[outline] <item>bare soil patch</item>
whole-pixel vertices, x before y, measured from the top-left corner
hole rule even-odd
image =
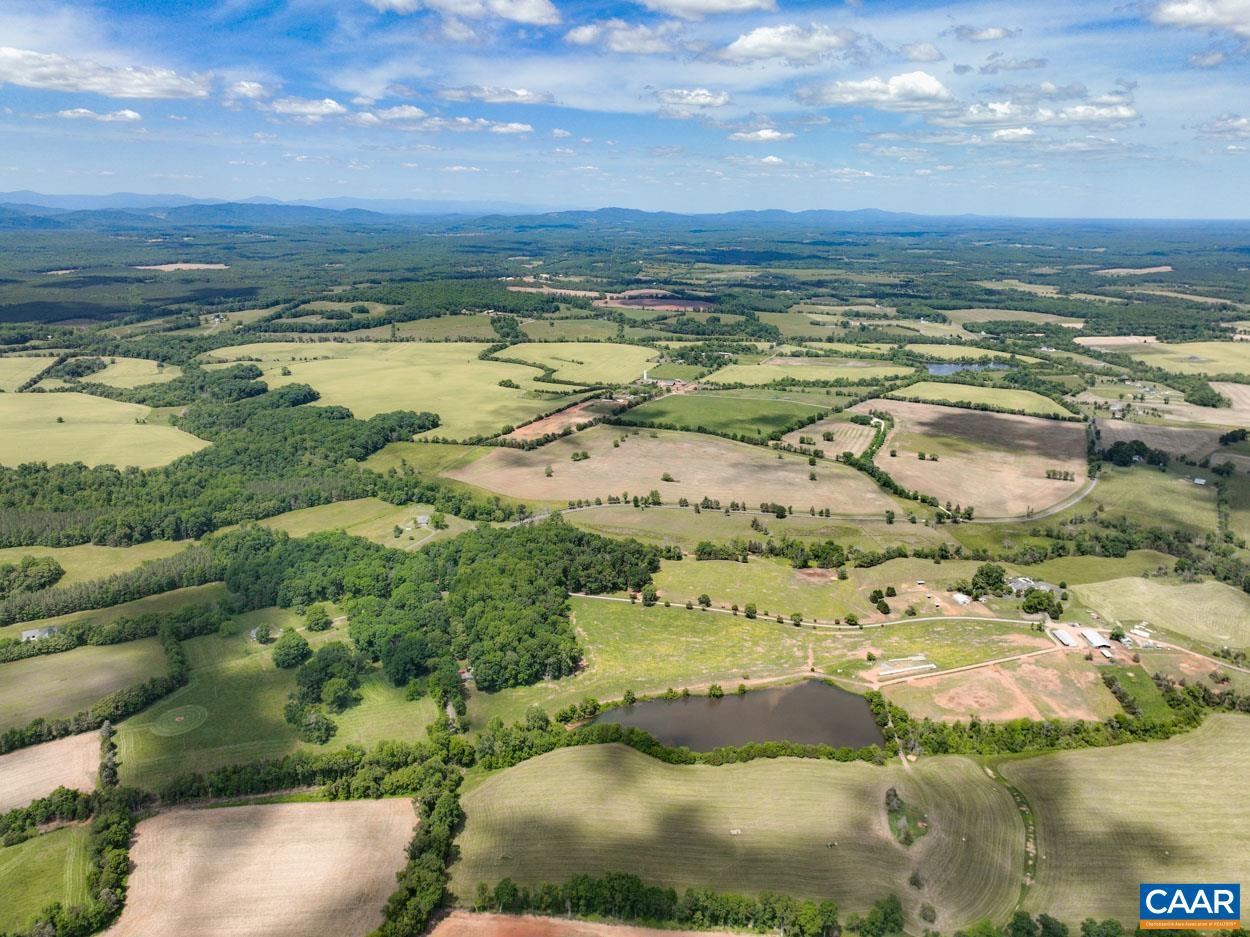
[[[1157,343],[1157,337],[1148,335],[1120,335],[1116,336],[1083,336],[1073,339],[1074,343],[1088,347],[1115,347],[1120,346]]]
[[[140,823],[131,853],[132,868],[126,905],[119,922],[106,933],[112,937],[152,937],[159,934],[186,937],[362,937],[382,922],[382,905],[395,887],[395,874],[402,866],[416,816],[408,799],[322,803],[294,803],[220,808],[171,810]]]
[[[229,265],[221,263],[197,263],[175,262],[156,265],[145,265],[137,266],[133,269],[146,270],[152,270],[166,272],[204,270],[220,270],[229,269]]]
[[[876,457],[876,462],[902,485],[966,506],[973,504],[979,517],[1018,516],[1049,507],[1078,492],[1085,479],[1085,434],[1081,424],[1016,415],[994,413],[876,398],[855,406],[854,411],[888,410],[895,418],[895,429]],[[1046,478],[1047,470],[1071,471],[1076,480],[1064,481]],[[918,453],[936,454],[939,461],[919,460]]]
[[[1174,268],[1170,264],[1150,267],[1136,268],[1119,267],[1095,270],[1093,274],[1111,277],[1118,277],[1139,276],[1172,272]]]
[[[100,739],[98,733],[90,732],[16,750],[0,757],[0,813],[29,803],[50,793],[58,787],[89,791],[94,788],[100,756]]]
[[[619,925],[559,918],[480,913],[457,910],[441,921],[431,933],[431,937],[728,937],[727,932],[661,930],[628,925]]]
[[[753,505],[774,502],[802,509],[812,506],[855,515],[879,513],[894,505],[866,476],[842,465],[827,463],[810,470],[805,457],[778,453],[765,448],[694,433],[640,430],[633,432],[601,425],[530,451],[499,448],[472,463],[450,472],[449,477],[521,499],[561,502],[627,494],[643,496],[656,489],[667,504],[684,497],[697,502],[706,496],[726,503],[735,500]],[[572,462],[573,453],[588,452],[588,459]],[[664,482],[666,472],[673,480]]]
[[[582,402],[515,430],[503,438],[525,440],[538,439],[550,434],[561,433],[567,428],[576,428],[610,412],[616,404],[613,400],[595,399]]]

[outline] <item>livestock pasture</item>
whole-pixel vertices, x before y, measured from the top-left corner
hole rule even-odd
[[[959,403],[982,404],[992,408],[1022,412],[1028,414],[1067,416],[1072,415],[1057,403],[1032,391],[944,382],[921,381],[901,389],[894,395],[903,398],[917,398],[923,402],[955,404]]]
[[[1118,621],[1127,626],[1146,621],[1152,629],[1159,629],[1212,648],[1227,646],[1242,648],[1250,647],[1250,598],[1241,590],[1220,582],[1170,583],[1154,579],[1123,578],[1075,586],[1074,591],[1078,598],[1108,621]]]
[[[335,937],[366,934],[382,922],[382,908],[405,861],[404,849],[416,820],[408,798],[324,803],[289,803],[165,811],[139,824],[130,856],[132,865],[126,904],[118,923],[107,932],[112,937],[147,937],[154,934],[176,934],[186,937]]]
[[[91,466],[107,464],[153,468],[206,447],[208,443],[171,426],[145,422],[151,413],[151,408],[73,392],[62,393],[0,394],[0,464],[12,466],[33,462],[63,463],[80,461]]]
[[[97,732],[88,732],[18,749],[0,756],[0,813],[25,805],[36,799],[46,796],[58,787],[87,791],[94,789],[100,758],[100,738]]]
[[[66,652],[33,657],[0,665],[0,732],[25,725],[37,718],[50,719],[71,716],[113,692],[163,674],[165,669],[164,654],[156,637],[101,647],[85,646]]]
[[[54,363],[56,358],[48,356],[2,356],[0,360],[0,392],[13,393],[23,384]]]
[[[521,360],[552,369],[556,379],[584,384],[627,384],[642,377],[649,363],[658,359],[657,351],[646,347],[602,342],[562,342],[558,343],[523,343],[509,346],[501,356]]]
[[[770,398],[764,390],[755,398],[731,397],[713,392],[668,395],[645,403],[628,411],[623,417],[629,422],[671,425],[682,429],[765,438],[794,423],[814,419],[833,403],[821,403],[817,397],[810,404]]]
[[[471,529],[472,524],[453,515],[444,515],[445,529],[436,530],[428,524],[428,519],[436,510],[433,506],[417,504],[397,506],[376,498],[361,498],[296,510],[262,520],[259,525],[284,531],[294,537],[302,537],[319,531],[338,530],[398,549],[412,549]],[[428,518],[425,525],[418,523],[421,517]]]
[[[1126,353],[1138,361],[1179,374],[1250,374],[1250,346],[1242,342],[1221,342],[1204,341],[1180,343],[1152,342],[1139,345],[1120,347],[1114,350]]]
[[[521,328],[525,335],[532,340],[548,342],[555,341],[571,341],[606,340],[618,337],[618,324],[609,320],[581,318],[561,319],[547,318],[539,320],[531,320],[523,322]]]
[[[218,360],[256,359],[271,387],[291,383],[308,383],[321,394],[320,404],[346,406],[359,419],[398,409],[429,410],[439,413],[442,425],[431,434],[459,438],[488,435],[579,399],[558,385],[537,383],[539,368],[478,358],[487,345],[463,342],[441,343],[295,343],[288,342],[234,346],[211,353]],[[502,379],[518,384],[517,388],[499,386]]]
[[[1250,718],[1240,714],[1216,714],[1192,732],[1165,741],[1055,754],[1001,763],[998,770],[1024,793],[1036,818],[1038,857],[1035,881],[1022,901],[1025,910],[1048,913],[1074,926],[1084,918],[1132,920],[1136,914],[1139,882],[1235,882],[1250,879],[1250,854],[1243,846],[1250,838],[1250,799],[1234,794],[1228,779],[1243,777],[1250,766]]]
[[[490,777],[462,798],[467,818],[450,887],[462,903],[471,900],[477,883],[510,877],[521,885],[563,881],[572,875],[645,868],[648,881],[677,888],[704,887],[749,894],[765,891],[836,901],[842,914],[860,913],[890,890],[898,894],[914,927],[921,902],[934,904],[941,927],[958,928],[980,919],[1006,917],[1017,899],[1024,858],[1023,825],[1009,793],[971,760],[954,757],[927,759],[908,771],[896,763],[885,767],[790,759],[766,760],[717,767],[667,765],[619,745],[561,749]],[[929,817],[930,832],[907,850],[889,832],[883,796],[890,785]],[[888,889],[884,883],[904,880],[916,868],[925,882],[922,889]]]
[[[65,906],[84,903],[87,898],[87,878],[90,866],[88,831],[85,825],[79,824],[44,833],[12,846],[0,846],[0,894],[5,897],[0,903],[0,933],[23,932],[43,909],[56,901]]]
[[[988,413],[936,405],[876,398],[856,406],[857,411],[887,410],[895,419],[895,428],[876,458],[877,463],[903,486],[938,496],[939,500],[974,506],[980,517],[1023,516],[1031,509],[1037,512],[1079,493],[1086,478],[1085,433],[1081,424],[1010,414]],[[1076,480],[1068,481],[1047,478],[1048,470],[1070,471]],[[938,460],[918,458],[921,452]]]
[[[791,357],[777,356],[758,364],[732,364],[710,374],[703,380],[716,384],[732,384],[763,385],[785,380],[815,382],[843,380],[853,382],[870,382],[905,377],[914,373],[912,368],[876,361],[837,357]]]
[[[758,505],[765,502],[830,509],[838,513],[858,514],[880,513],[895,504],[864,475],[840,464],[824,463],[815,469],[816,480],[810,479],[807,459],[744,443],[690,433],[656,430],[626,430],[602,425],[529,451],[499,448],[465,466],[446,473],[451,478],[528,501],[606,498],[627,493],[643,497],[655,489],[666,500],[714,498],[726,503],[732,500]],[[572,461],[573,453],[589,452],[586,460]],[[667,472],[674,480],[662,480]]]
[[[860,456],[867,448],[875,435],[875,427],[851,422],[849,413],[839,413],[789,433],[783,438],[786,443],[796,446],[807,445],[811,448],[821,449],[830,458],[848,451]],[[806,437],[815,441],[810,444],[804,444],[801,440]],[[832,440],[826,440],[823,436],[827,433],[832,434]]]
[[[1193,483],[1192,469],[1181,466],[1164,470],[1144,465],[1121,467],[1104,462],[1095,487],[1085,499],[1056,516],[1060,519],[1077,514],[1086,515],[1095,509],[1109,518],[1126,518],[1144,527],[1163,525],[1200,534],[1217,527],[1216,496],[1212,483],[1201,487]],[[1209,473],[1199,469],[1205,478]]]

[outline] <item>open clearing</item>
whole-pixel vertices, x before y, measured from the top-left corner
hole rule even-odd
[[[0,933],[22,932],[47,905],[58,901],[64,906],[83,903],[88,899],[87,878],[90,866],[88,831],[86,824],[77,824],[42,834],[19,844],[0,848],[0,894],[5,898],[0,904]]]
[[[811,403],[769,398],[766,391],[760,391],[758,398],[731,397],[715,393],[678,394],[665,396],[642,404],[622,415],[629,422],[662,424],[695,431],[765,437],[797,422],[810,420],[836,404],[836,398],[811,398]]]
[[[1099,473],[1097,484],[1087,497],[1055,516],[1057,521],[1075,514],[1088,514],[1093,508],[1103,512],[1110,518],[1124,517],[1144,527],[1167,526],[1200,534],[1217,528],[1216,493],[1212,484],[1201,486],[1193,484],[1192,476],[1184,474],[1179,470],[1194,471],[1182,465],[1165,471],[1143,465],[1120,467],[1105,462]],[[1199,470],[1205,478],[1211,474],[1205,470]]]
[[[207,937],[362,937],[382,922],[382,908],[405,861],[404,848],[416,823],[412,805],[406,798],[322,803],[297,803],[165,811],[139,824],[130,856],[132,868],[126,904],[118,923],[106,933],[112,937],[149,937],[156,934]]]
[[[766,760],[716,767],[667,765],[620,745],[561,749],[492,776],[461,799],[468,819],[459,842],[462,857],[452,870],[451,890],[464,902],[471,900],[479,880],[492,884],[507,876],[525,885],[565,881],[572,875],[638,869],[649,882],[676,888],[703,887],[752,895],[764,891],[837,901],[842,915],[865,911],[872,902],[893,891],[901,897],[913,928],[921,902],[931,902],[938,910],[937,926],[954,929],[981,919],[1006,917],[1016,900],[1024,857],[1023,825],[1009,793],[969,759],[928,758],[908,771],[893,763],[886,767],[789,759]],[[909,849],[898,844],[888,828],[883,796],[890,786],[928,815],[932,830]],[[917,868],[925,882],[923,889],[891,887],[904,879]]]
[[[1096,426],[1099,432],[1099,445],[1105,449],[1120,441],[1140,440],[1150,447],[1165,451],[1175,456],[1183,456],[1197,460],[1219,449],[1220,430],[1191,427],[1173,427],[1150,424],[1135,423],[1124,420],[1097,419]],[[1217,452],[1213,462],[1219,462]]]
[[[219,270],[230,269],[228,264],[220,263],[168,262],[163,264],[134,266],[134,269],[167,272],[209,270]]]
[[[451,478],[523,499],[557,501],[614,497],[626,492],[643,497],[655,489],[670,503],[683,496],[695,502],[707,497],[727,503],[734,499],[754,505],[772,502],[804,508],[812,506],[850,514],[879,513],[895,505],[867,477],[846,466],[828,463],[810,470],[805,458],[710,436],[662,430],[623,431],[620,427],[598,426],[531,451],[500,448],[447,475]],[[572,462],[571,455],[585,450],[590,458]],[[666,471],[675,479],[671,483],[661,480]],[[816,472],[816,480],[809,479],[809,471]]]
[[[1073,587],[1077,597],[1109,621],[1119,621],[1127,626],[1149,621],[1149,627],[1164,630],[1214,648],[1225,646],[1244,648],[1250,645],[1250,597],[1240,590],[1216,581],[1177,584],[1136,578],[1124,578]]]
[[[34,462],[62,463],[80,461],[91,466],[107,464],[153,468],[206,447],[208,443],[172,426],[142,423],[151,413],[151,408],[78,393],[0,394],[0,464],[11,466]]]
[[[1077,493],[1086,479],[1085,434],[1082,424],[1024,416],[992,413],[886,399],[875,399],[855,406],[856,411],[886,410],[895,417],[895,429],[876,457],[876,462],[900,484],[963,505],[974,505],[979,517],[1022,516],[1030,509],[1041,510]],[[1075,481],[1052,480],[1046,477],[1048,469],[1073,472]],[[937,461],[918,459],[919,452],[939,456]]]
[[[1223,342],[1203,342],[1173,343],[1153,342],[1114,349],[1128,354],[1135,359],[1147,364],[1180,374],[1250,374],[1250,344],[1235,341]]]
[[[49,794],[58,787],[89,791],[93,790],[100,759],[100,738],[97,732],[89,732],[15,750],[0,757],[0,813],[22,806]]]
[[[259,521],[259,525],[286,532],[294,537],[303,537],[321,531],[340,530],[392,548],[410,549],[452,536],[473,528],[471,523],[453,515],[444,515],[445,529],[436,530],[429,526],[428,519],[437,510],[429,505],[414,504],[399,506],[371,497],[338,502],[292,511]],[[424,526],[418,523],[423,516],[428,520]],[[402,532],[396,537],[395,528]]]
[[[968,720],[974,717],[986,721],[1065,719],[1102,720],[1120,712],[1121,708],[1102,682],[1097,670],[1078,653],[1057,652],[955,674],[924,677],[886,687],[884,693],[915,716],[944,721]],[[1045,646],[1052,643],[1038,635]]]
[[[1002,763],[999,770],[1026,795],[1036,817],[1039,852],[1036,881],[1023,901],[1026,911],[1049,913],[1073,925],[1086,918],[1136,920],[1139,882],[1236,882],[1250,880],[1250,798],[1237,794],[1234,779],[1244,778],[1250,767],[1250,718],[1236,714],[1215,714],[1195,731],[1164,741],[1064,753]]]
[[[1173,272],[1174,267],[1168,265],[1134,268],[1124,267],[1100,269],[1092,272],[1096,275],[1115,277],[1139,276]]]
[[[797,446],[803,445],[822,450],[826,456],[831,458],[847,451],[860,455],[865,451],[871,442],[875,433],[875,426],[850,423],[849,414],[839,413],[787,434],[783,438],[786,443]],[[812,439],[813,443],[805,444],[801,441],[804,437]],[[826,432],[833,436],[832,440],[823,439]]]
[[[50,356],[43,357],[23,356],[0,357],[0,391],[7,393],[13,393],[24,383],[52,364],[56,359]]]
[[[235,346],[212,353],[215,358],[234,360],[257,358],[270,387],[291,383],[308,383],[321,393],[320,404],[346,406],[360,419],[397,409],[428,410],[438,413],[442,423],[431,435],[461,438],[492,434],[579,399],[558,385],[535,383],[540,373],[536,367],[478,359],[478,354],[489,346],[475,343],[286,343]],[[512,380],[519,389],[498,386],[501,380]]]
[[[501,357],[518,359],[554,369],[556,379],[587,384],[626,384],[642,377],[649,363],[658,359],[657,351],[642,346],[588,342],[566,342],[562,343],[523,343],[510,346],[500,353]]]
[[[1073,415],[1053,401],[1032,391],[942,382],[922,381],[900,389],[896,396],[903,398],[918,398],[923,402],[981,404],[1006,410],[1017,410],[1029,414],[1068,416]]]
[[[777,356],[758,364],[732,364],[712,373],[704,379],[711,383],[761,385],[783,380],[820,382],[841,380],[859,382],[904,377],[914,373],[913,369],[882,362],[835,357],[791,357]]]
[[[0,548],[0,565],[16,563],[26,556],[51,557],[61,565],[66,574],[55,585],[62,587],[108,576],[135,568],[148,561],[172,556],[187,548],[187,542],[148,541],[128,547],[114,547],[91,544],[83,544],[70,547],[57,547],[35,546]]]
[[[87,708],[110,693],[162,674],[165,666],[165,657],[157,638],[145,639],[101,647],[86,646],[65,652],[34,657],[0,665],[0,732],[27,724],[36,718],[66,717]]]
[[[455,910],[441,919],[430,933],[432,937],[731,937],[727,932],[658,929],[565,918],[487,913],[474,913],[464,910]]]
[[[167,382],[181,375],[181,369],[173,365],[161,365],[155,361],[145,359],[121,357],[113,358],[106,358],[107,365],[104,369],[86,377],[87,382],[98,383],[121,388],[131,388],[149,384]]]

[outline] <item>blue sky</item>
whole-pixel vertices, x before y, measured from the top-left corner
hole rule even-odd
[[[206,197],[492,199],[548,205],[714,211],[744,208],[877,208],[934,213],[1141,217],[1250,217],[1250,0],[1164,0],[941,3],[918,0],[640,0],[623,4],[554,0],[122,0],[104,3],[4,0],[0,4],[0,190],[177,192]]]

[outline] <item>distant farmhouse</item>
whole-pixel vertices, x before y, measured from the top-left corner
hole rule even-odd
[[[21,632],[21,641],[27,643],[34,642],[58,633],[58,629],[54,626],[39,628],[25,630]]]

